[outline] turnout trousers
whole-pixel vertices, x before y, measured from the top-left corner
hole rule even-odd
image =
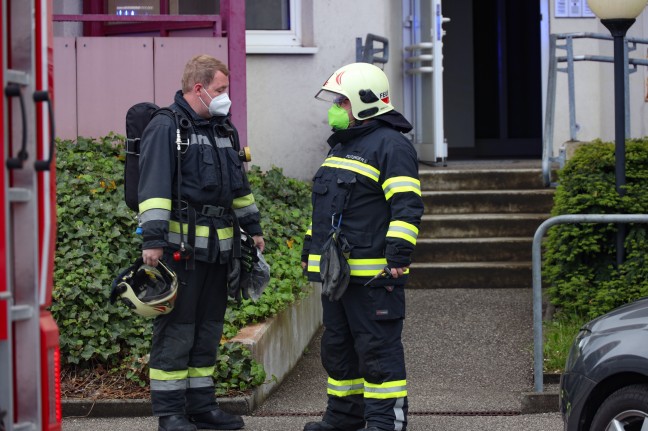
[[[227,265],[195,261],[195,270],[186,270],[184,261],[176,262],[166,253],[165,260],[177,274],[179,286],[174,308],[169,314],[158,316],[154,321],[152,345],[150,357],[150,386],[153,415],[160,416],[179,414],[196,414],[217,409],[213,376],[218,349],[222,334],[224,316],[227,304]]]
[[[403,286],[387,287],[366,287],[360,284],[351,284],[339,301],[330,301],[328,297],[322,296],[324,331],[321,342],[321,361],[328,375],[327,395],[328,403],[323,420],[341,430],[355,430],[374,426],[382,430],[406,431],[408,406],[404,354],[401,338],[405,311],[405,295]]]

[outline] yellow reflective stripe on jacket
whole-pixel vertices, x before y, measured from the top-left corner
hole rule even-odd
[[[150,209],[139,213],[139,219],[140,223],[144,224],[150,221],[167,221],[170,219],[171,211],[162,209]]]
[[[350,276],[373,277],[378,273],[387,265],[387,261],[385,258],[369,259],[364,259],[352,258],[348,260],[350,268]]]
[[[341,397],[361,394],[364,392],[364,388],[365,382],[363,378],[348,380],[339,381],[329,377],[327,385],[327,394]]]
[[[210,231],[210,227],[208,226],[196,225],[195,230],[195,235],[198,237],[209,237]],[[171,220],[169,223],[169,231],[175,233],[180,233],[180,223],[176,221]],[[183,234],[187,235],[189,230],[189,223],[183,223]]]
[[[220,228],[216,230],[219,239],[229,239],[233,238],[233,227],[226,227],[224,228]],[[203,237],[209,237],[210,230],[209,226],[196,225],[196,236]],[[169,221],[169,228],[170,232],[180,233],[180,223],[176,221]],[[183,233],[188,235],[189,226],[187,223],[183,223]]]
[[[248,195],[240,197],[233,199],[232,206],[233,209],[240,209],[254,204],[255,200],[253,194],[248,194]]]
[[[305,235],[308,236],[312,236],[312,224],[310,224],[307,229]]]
[[[401,398],[407,396],[407,387],[406,380],[400,380],[398,381],[385,382],[380,384],[373,384],[366,381],[364,385],[364,397],[367,398],[380,399]]]
[[[222,240],[229,239],[233,238],[233,227],[227,227],[225,228],[221,228],[217,229],[217,234],[219,239]]]
[[[172,206],[172,202],[170,199],[162,198],[151,198],[139,203],[138,208],[140,213],[144,212],[151,209],[161,209],[171,211]]]
[[[254,196],[252,194],[248,194],[248,195],[236,198],[233,201],[232,207],[237,218],[241,218],[246,216],[250,214],[258,213],[259,212],[255,202]]]
[[[217,229],[217,233],[219,240],[219,246],[221,251],[227,251],[232,249],[233,245],[233,227],[227,227],[225,228],[221,228]]]
[[[380,171],[368,164],[355,160],[336,157],[329,157],[323,162],[322,166],[348,170],[360,174],[377,182],[379,179]]]
[[[219,247],[221,251],[227,251],[232,249],[233,243],[233,227],[217,228],[216,233],[219,240]],[[208,240],[210,232],[210,227],[206,226],[196,225],[196,237],[194,246],[205,249],[208,247]],[[169,221],[169,232],[168,241],[174,244],[180,244],[180,224],[176,221]],[[183,223],[183,234],[188,235],[189,226],[187,223]]]
[[[382,271],[387,264],[386,258],[367,259],[363,258],[352,258],[348,260],[350,268],[350,275],[358,277],[372,277]],[[320,267],[321,255],[310,254],[308,258],[307,272],[320,273]],[[404,274],[409,274],[409,268],[403,270]]]
[[[393,194],[398,193],[409,192],[413,192],[421,197],[420,181],[412,177],[403,176],[399,176],[390,178],[385,181],[382,186],[385,196],[386,200],[389,200]]]
[[[149,370],[149,375],[150,379],[167,381],[172,380],[185,380],[188,376],[188,370],[167,371],[151,368]]]
[[[419,229],[414,225],[406,222],[400,221],[391,221],[389,227],[386,237],[390,237],[399,238],[403,239],[415,245],[417,240]]]
[[[308,256],[308,260],[307,271],[310,272],[315,272],[319,273],[320,271],[320,267],[321,255],[317,255],[311,254]]]
[[[195,239],[194,247],[198,248],[207,249],[209,242],[209,238],[197,236]],[[179,233],[169,232],[168,237],[168,242],[180,246],[182,241],[181,235]],[[188,237],[184,237],[184,242],[186,243]]]

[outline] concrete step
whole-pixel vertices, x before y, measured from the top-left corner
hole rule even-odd
[[[549,214],[528,213],[510,214],[476,214],[457,214],[423,215],[419,231],[419,238],[477,238],[500,237],[533,237],[535,232],[542,222],[549,218]]]
[[[447,262],[491,262],[495,261],[516,262],[530,262],[533,238],[501,237],[497,238],[419,238],[412,258],[414,262],[428,262],[432,263]]]
[[[411,274],[407,286],[411,288],[427,289],[450,288],[473,288],[477,289],[492,288],[532,288],[532,277],[531,262],[489,262],[485,263],[467,262],[459,263],[413,263],[410,268]]]
[[[419,172],[422,190],[438,191],[443,190],[485,190],[544,189],[541,169],[537,168],[509,169],[427,169]]]
[[[537,189],[535,190],[480,190],[426,191],[422,192],[426,214],[456,214],[479,213],[549,213],[553,205],[554,189]]]

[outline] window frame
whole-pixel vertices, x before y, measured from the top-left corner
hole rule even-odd
[[[290,30],[246,30],[245,37],[246,54],[315,54],[318,50],[314,43],[313,24],[313,0],[289,0]],[[136,32],[159,31],[161,36],[167,36],[169,31],[196,28],[205,28],[214,27],[213,23],[200,23],[180,22],[180,20],[171,20],[167,23],[149,23],[127,24],[115,27],[109,26],[102,22],[89,22],[84,24],[84,34],[95,36],[100,36],[124,34]],[[84,14],[108,14],[103,1],[95,1],[84,2]],[[160,15],[170,15],[170,0],[160,0]],[[218,22],[216,28],[220,28],[220,22]]]
[[[289,14],[290,18],[289,22],[290,30],[246,30],[246,54],[311,54],[317,52],[317,48],[312,43],[313,39],[312,28],[313,28],[312,11],[312,0],[289,0]],[[311,31],[304,31],[303,22],[309,23],[308,27]]]

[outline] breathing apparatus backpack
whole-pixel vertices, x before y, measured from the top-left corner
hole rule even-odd
[[[166,115],[174,120],[182,142],[187,142],[189,131],[192,125],[189,119],[179,112],[167,107],[161,108],[152,102],[142,102],[134,105],[129,108],[126,115],[126,138],[125,145],[126,155],[124,175],[124,195],[127,206],[134,211],[138,212],[139,157],[140,151],[140,143],[143,132],[151,120],[158,114]],[[251,155],[248,147],[240,148],[237,132],[229,120],[218,126],[224,135],[231,136],[233,146],[237,152],[239,160],[246,162],[251,162]]]
[[[166,115],[174,120],[176,125],[176,130],[179,130],[182,142],[186,142],[191,124],[189,120],[180,113],[169,108],[161,108],[155,104],[150,102],[142,102],[134,105],[128,109],[126,116],[126,139],[125,144],[126,156],[124,174],[124,196],[127,206],[133,211],[138,212],[139,157],[140,151],[140,143],[143,132],[149,123],[156,115],[161,114]]]

